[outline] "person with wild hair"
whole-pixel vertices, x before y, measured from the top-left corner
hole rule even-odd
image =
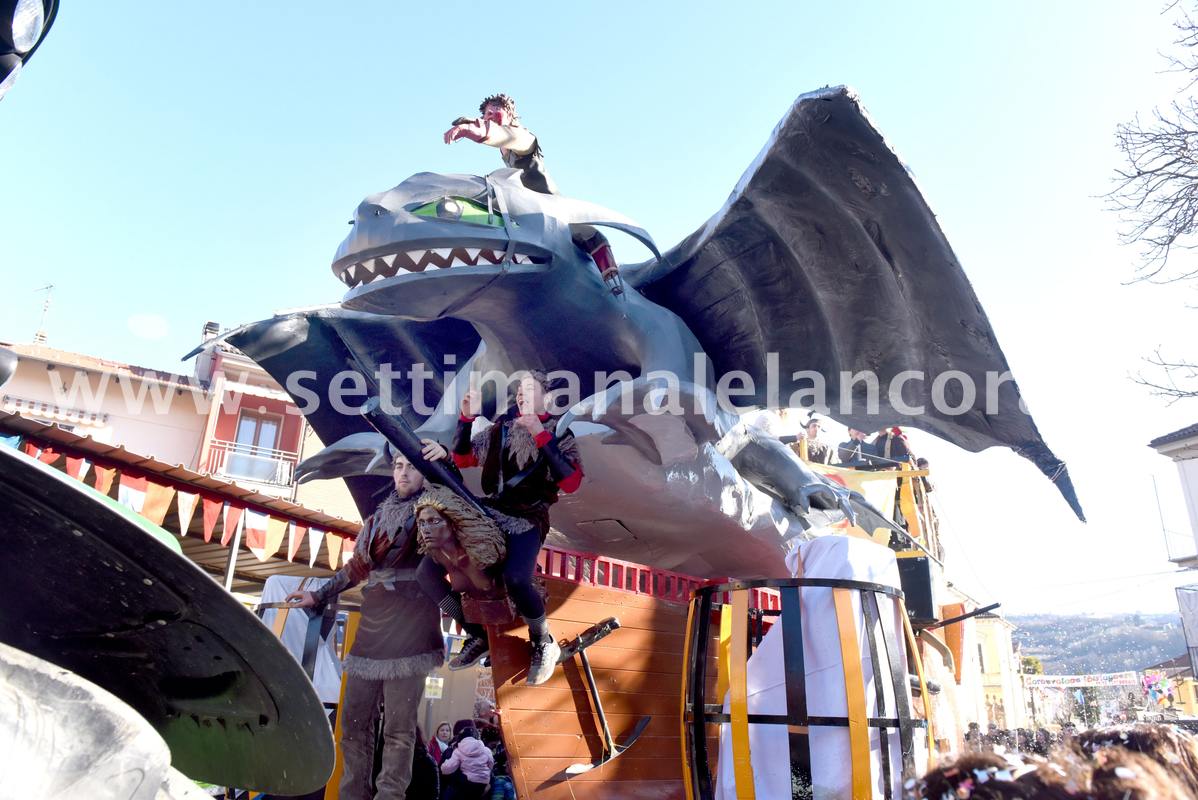
[[[506,557],[500,569],[503,584],[517,611],[528,625],[531,651],[527,684],[541,685],[551,678],[561,651],[548,626],[544,599],[533,580],[539,551],[550,529],[549,510],[562,492],[571,493],[579,488],[583,475],[576,443],[569,431],[558,437],[546,405],[547,380],[544,372],[525,372],[517,384],[515,402],[488,427],[472,436],[472,427],[481,409],[479,393],[472,389],[464,396],[452,451],[453,462],[459,467],[481,467],[481,484],[486,495],[481,501],[502,530]],[[417,577],[427,594],[468,634],[461,651],[449,664],[451,670],[471,666],[490,651],[485,627],[465,620],[461,605],[461,593],[448,584],[445,564],[426,556],[417,570]],[[443,448],[430,457],[445,458],[448,454]]]

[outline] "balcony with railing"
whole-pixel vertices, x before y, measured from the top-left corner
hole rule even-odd
[[[290,488],[293,483],[295,467],[299,458],[299,452],[274,449],[213,438],[209,444],[207,458],[202,470],[208,474],[241,483],[249,482],[272,487]]]

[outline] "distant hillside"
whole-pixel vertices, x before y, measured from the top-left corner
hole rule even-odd
[[[1012,616],[1007,619],[1019,627],[1014,636],[1021,645],[1023,655],[1034,655],[1040,658],[1047,674],[1070,674],[1135,670],[1185,654],[1186,646],[1179,618],[1176,614],[1132,614],[1106,617],[1074,615],[1067,616],[1049,615]]]

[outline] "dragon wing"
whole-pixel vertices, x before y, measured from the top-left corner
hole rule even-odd
[[[419,411],[440,401],[445,379],[446,362],[463,364],[480,344],[478,335],[470,324],[454,319],[420,322],[327,306],[280,314],[236,329],[220,337],[257,363],[291,395],[322,442],[334,445],[356,434],[376,433],[356,410],[369,396],[380,396],[380,375],[389,375],[390,402],[414,430],[429,416]],[[345,478],[348,487],[362,515],[371,514],[391,484],[386,477],[358,475]],[[424,364],[427,370],[420,404],[413,403],[414,383],[408,369],[414,364]],[[356,380],[348,375],[358,375],[365,392],[333,397]]]
[[[840,421],[867,431],[896,423],[924,429],[972,452],[1002,444],[1031,460],[1053,481],[1081,520],[1084,516],[1064,463],[1048,449],[1022,402],[992,328],[954,253],[906,168],[873,127],[854,93],[843,86],[800,96],[719,212],[661,259],[624,268],[625,279],[647,297],[679,315],[701,341],[718,375],[740,370],[751,375],[757,393],[746,400],[761,406],[786,406],[792,394],[815,387],[814,372],[823,378],[825,404]],[[977,388],[972,403],[957,380],[945,383],[947,404],[964,413],[949,413],[931,403],[933,379],[954,370]],[[858,382],[842,397],[841,376],[872,370],[880,384],[876,415],[866,414],[866,384]],[[767,366],[770,354],[778,354],[778,397],[768,397]],[[903,402],[893,402],[886,388],[907,370],[926,377],[898,384]],[[906,413],[923,404],[926,413]]]

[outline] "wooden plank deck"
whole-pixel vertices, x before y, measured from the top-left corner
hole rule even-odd
[[[566,779],[562,772],[570,765],[595,761],[601,756],[601,733],[578,657],[560,667],[548,683],[534,688],[525,684],[528,656],[527,629],[523,624],[492,632],[492,673],[504,739],[508,749],[513,779],[520,797],[541,800],[564,798],[627,798],[631,800],[681,800],[684,796],[679,719],[683,645],[687,608],[685,604],[627,592],[545,577],[548,614],[553,635],[559,640],[572,638],[592,625],[614,615],[622,627],[586,650],[614,740],[621,743],[642,716],[651,718],[647,728],[629,750],[607,765]],[[709,677],[709,692],[715,684],[714,643]],[[708,746],[715,752],[714,738]]]

